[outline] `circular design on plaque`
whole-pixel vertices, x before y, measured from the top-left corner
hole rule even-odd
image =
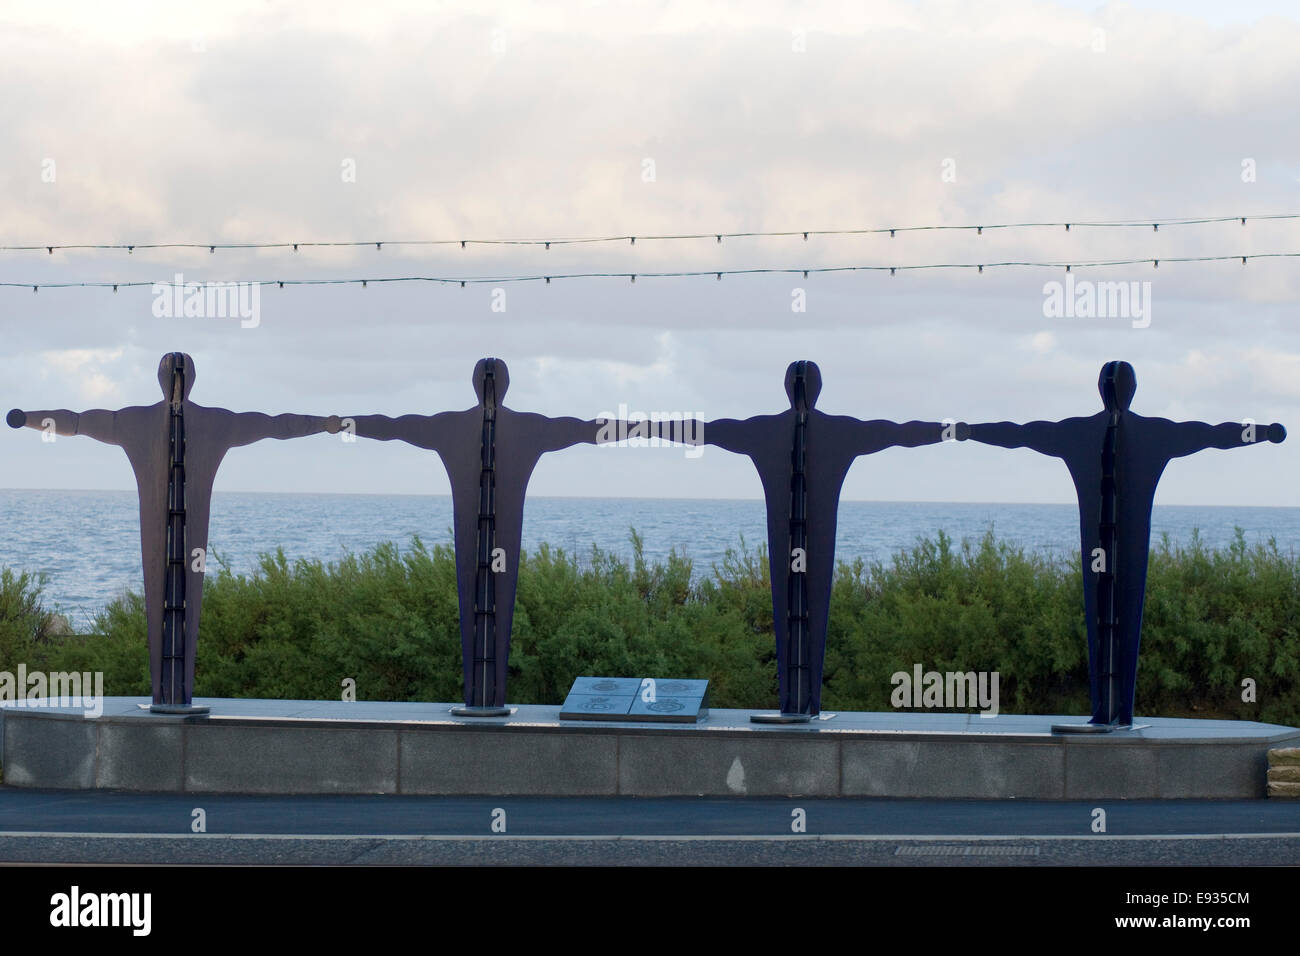
[[[659,693],[671,695],[685,693],[689,691],[689,685],[680,681],[668,681],[661,682],[656,686]]]
[[[685,705],[678,701],[674,700],[660,700],[647,705],[647,709],[657,712],[673,712],[683,710]]]
[[[613,709],[613,705],[610,703],[608,698],[599,697],[593,699],[586,704],[586,709],[596,711],[607,711]]]
[[[617,682],[610,680],[602,680],[591,685],[591,689],[601,692],[610,693],[618,690],[619,686]]]

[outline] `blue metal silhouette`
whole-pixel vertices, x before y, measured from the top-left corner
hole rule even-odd
[[[472,379],[479,404],[462,411],[394,418],[380,415],[354,416],[356,434],[378,440],[398,440],[439,453],[451,483],[464,674],[465,706],[452,711],[465,716],[501,716],[509,713],[505,697],[510,643],[520,555],[524,502],[530,476],[542,455],[582,443],[597,444],[605,419],[550,418],[536,413],[521,413],[502,405],[510,380],[505,361],[487,357],[476,364]]]
[[[1278,423],[1257,428],[1249,422],[1214,425],[1144,417],[1129,409],[1136,387],[1136,376],[1130,363],[1113,360],[1102,367],[1098,385],[1105,409],[1092,416],[1021,424],[1005,422],[970,425],[970,439],[1007,448],[1025,447],[1064,460],[1074,482],[1079,505],[1085,611],[1087,620],[1092,717],[1087,725],[1057,725],[1057,732],[1103,732],[1132,725],[1142,615],[1149,553],[1151,512],[1157,484],[1169,461],[1210,448],[1228,449],[1260,444],[1259,433],[1275,444],[1285,440],[1286,430]]]
[[[749,457],[760,475],[766,503],[769,561],[780,692],[780,714],[753,716],[755,722],[804,722],[819,714],[826,634],[833,576],[838,503],[843,482],[854,459],[892,447],[914,447],[965,438],[965,423],[866,421],[846,416],[833,416],[814,409],[823,382],[816,363],[800,360],[789,365],[784,383],[791,407],[780,413],[741,420],[715,420],[702,425],[704,442]]]
[[[9,411],[6,422],[13,428],[51,429],[60,436],[84,435],[124,449],[136,477],[140,506],[141,542],[154,711],[168,713],[203,713],[208,709],[191,704],[203,587],[212,485],[221,462],[228,450],[267,438],[286,439],[339,429],[338,417],[241,413],[198,405],[188,398],[196,376],[192,357],[175,351],[162,357],[157,376],[165,400],[149,406],[133,406],[114,411],[98,409],[77,413],[66,410]]]

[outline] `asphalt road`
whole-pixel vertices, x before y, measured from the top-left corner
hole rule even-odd
[[[173,795],[82,791],[36,791],[0,787],[0,863],[396,864],[867,865],[888,866],[943,865],[1300,865],[1300,802],[1271,800],[1038,802],[853,799],[816,800],[735,798],[607,798]],[[1098,808],[1105,812],[1105,832],[1095,832]],[[192,832],[200,815],[206,831]]]

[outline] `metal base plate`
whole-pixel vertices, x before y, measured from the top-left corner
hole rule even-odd
[[[1084,723],[1086,724],[1055,724],[1051,726],[1051,732],[1055,734],[1101,734],[1110,733],[1117,730],[1126,730],[1131,729],[1132,725]]]
[[[450,708],[450,713],[455,716],[474,717],[501,717],[510,716],[512,709],[508,707],[482,706],[470,706],[461,705]]]
[[[153,713],[171,715],[194,716],[201,716],[210,714],[210,706],[150,704],[149,711]]]
[[[765,713],[750,715],[750,722],[757,723],[787,724],[806,723],[811,722],[813,715],[809,714],[783,713],[769,714]]]

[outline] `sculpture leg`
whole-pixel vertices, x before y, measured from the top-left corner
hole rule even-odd
[[[1092,707],[1091,723],[1099,725],[1114,724],[1116,671],[1115,666],[1115,636],[1113,631],[1099,635],[1095,649],[1090,649],[1090,680]]]
[[[155,696],[150,712],[177,715],[207,715],[211,708],[195,704],[192,699],[197,649],[197,639],[203,575],[190,570],[192,564],[179,568],[168,566],[165,586],[167,597],[164,606],[164,625],[159,673],[155,677]],[[174,624],[168,626],[167,617],[174,617]],[[185,583],[180,588],[178,579]]]
[[[175,687],[192,688],[193,656],[186,662],[184,645],[168,634],[165,624],[165,607],[168,602],[169,579],[166,558],[166,514],[153,507],[154,502],[142,493],[141,522],[142,555],[152,698],[150,712],[168,714],[206,714],[209,708],[193,706],[187,690],[183,690],[179,699],[172,693]]]
[[[1117,632],[1114,668],[1115,674],[1112,705],[1113,722],[1120,726],[1131,726],[1134,721],[1134,709],[1144,604],[1147,554],[1143,553],[1142,574],[1135,575],[1131,582],[1126,582],[1123,596],[1126,613]]]
[[[156,676],[152,712],[170,714],[207,714],[208,707],[193,707],[192,694],[194,639],[197,629],[199,595],[192,587],[190,542],[206,539],[206,521],[196,528],[190,520],[189,506],[196,503],[202,516],[207,512],[201,483],[190,484],[187,472],[187,447],[185,419],[182,406],[177,401],[169,409],[165,534],[161,559],[163,571],[162,590],[161,674]],[[159,565],[159,555],[153,555],[152,564]],[[184,375],[178,366],[175,376]]]
[[[451,708],[451,713],[458,716],[483,717],[509,716],[510,711],[504,704],[505,683],[498,662],[501,642],[497,638],[494,616],[475,614],[474,627],[469,641],[463,641],[463,652],[465,664],[465,705]],[[508,637],[505,642],[508,653]]]
[[[492,706],[506,709],[506,694],[510,641],[510,635],[509,631],[499,627],[496,637],[495,656],[495,671],[493,678],[492,694],[490,698]]]
[[[1093,715],[1087,725],[1058,725],[1053,727],[1053,732],[1101,733],[1130,728],[1133,722],[1138,656],[1138,632],[1126,629],[1117,629],[1116,639],[1111,642],[1099,642],[1095,650],[1090,648],[1090,683],[1092,687]]]
[[[780,711],[776,714],[751,714],[751,721],[758,723],[808,723],[818,712],[819,694],[814,695],[811,679],[817,649],[810,646],[805,588],[795,585],[789,591],[789,624],[784,635],[778,636],[777,647]]]
[[[504,530],[508,541],[509,529],[498,528],[496,440],[496,412],[493,392],[490,405],[484,413],[480,446],[480,469],[473,531],[474,559],[462,566],[460,550],[468,545],[469,535],[457,540],[458,573],[473,575],[471,641],[464,648],[466,673],[465,706],[452,708],[451,712],[458,716],[509,716],[509,709],[504,707],[504,679],[498,680],[498,590],[497,579],[500,555],[497,546],[498,534]],[[466,608],[461,604],[463,634],[470,621],[466,619]],[[484,388],[490,390],[495,387],[490,376]],[[508,623],[505,629],[508,646]]]
[[[1087,629],[1091,717],[1087,723],[1056,724],[1051,727],[1053,733],[1084,734],[1108,733],[1115,729],[1114,719],[1115,649],[1117,638],[1119,598],[1117,590],[1116,561],[1115,495],[1113,485],[1106,485],[1095,524],[1096,537],[1086,513],[1082,519],[1081,536],[1083,563],[1084,610]],[[1093,556],[1099,550],[1107,563],[1099,570],[1091,565]],[[1113,480],[1113,476],[1103,475],[1103,481]],[[1103,472],[1107,467],[1107,459],[1103,458]]]
[[[1054,724],[1051,728],[1053,733],[1072,734],[1088,734],[1109,733],[1116,728],[1110,719],[1111,709],[1111,696],[1108,692],[1108,672],[1110,668],[1104,647],[1105,643],[1093,618],[1090,622],[1088,639],[1090,696],[1092,715],[1087,723]],[[1086,595],[1091,590],[1086,588]]]
[[[465,663],[465,706],[451,708],[456,716],[489,717],[509,716],[510,710],[504,706],[505,681],[502,671],[506,660],[501,651],[499,601],[505,596],[498,593],[498,572],[493,569],[496,540],[495,492],[491,482],[485,480],[481,487],[475,542],[475,555],[472,564],[465,570],[473,575],[472,625],[467,636],[463,630],[463,651]],[[504,640],[507,655],[509,641],[507,624]]]
[[[1146,542],[1150,532],[1143,528],[1142,535],[1121,556],[1126,574],[1113,576],[1109,581],[1101,575],[1098,587],[1099,624],[1095,641],[1090,634],[1090,678],[1093,706],[1092,726],[1106,730],[1128,728],[1132,726],[1148,557]]]
[[[776,633],[780,710],[778,714],[751,714],[751,721],[759,723],[801,723],[810,721],[816,712],[810,687],[809,606],[809,576],[807,572],[808,532],[808,493],[806,467],[807,412],[797,418],[793,443],[787,515],[784,522],[777,520],[771,497],[767,502],[769,514],[769,564],[772,583],[774,626]],[[779,576],[776,568],[783,567],[785,572]]]

